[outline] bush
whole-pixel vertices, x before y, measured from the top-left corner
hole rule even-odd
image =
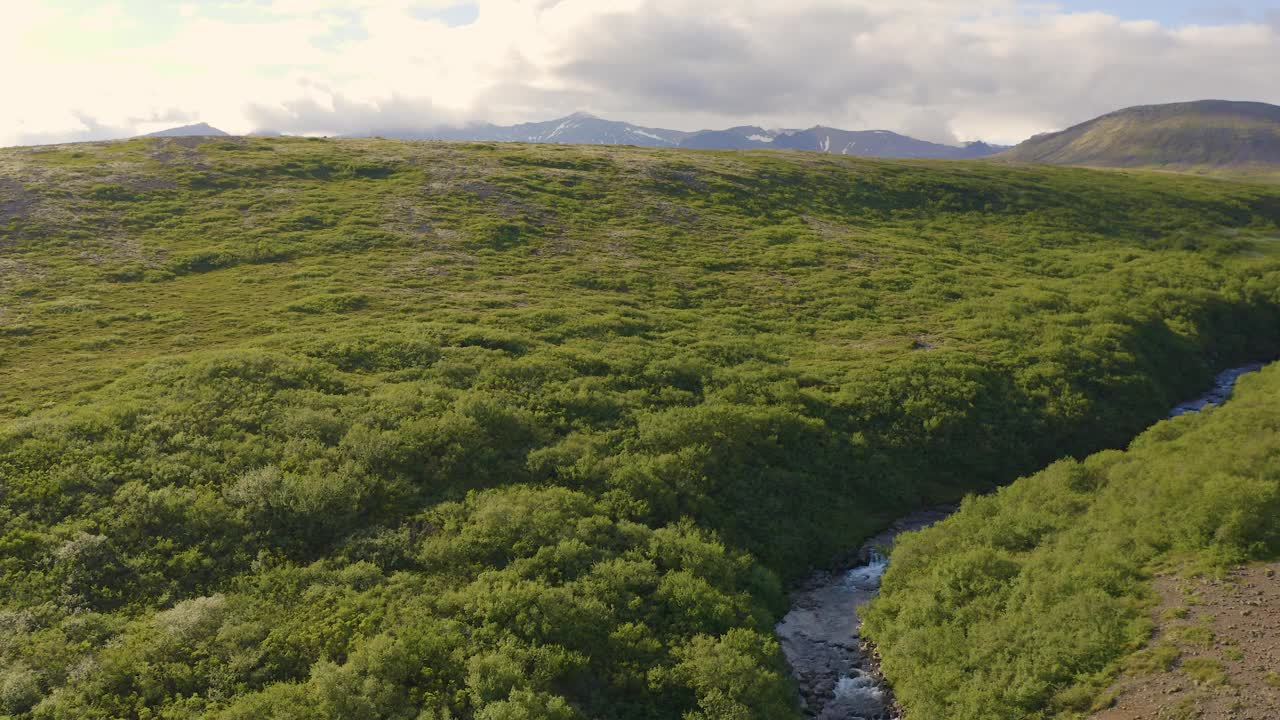
[[[0,670],[0,709],[9,714],[16,715],[26,713],[42,698],[43,692],[38,674],[30,668],[20,664]]]
[[[947,718],[1016,718],[1081,707],[1099,691],[1112,669],[1146,642],[1150,568],[1175,556],[1217,566],[1280,553],[1275,517],[1280,508],[1280,478],[1265,468],[1265,459],[1280,451],[1280,434],[1269,418],[1280,391],[1280,367],[1242,379],[1232,403],[1222,408],[1161,423],[1134,441],[1127,453],[1105,452],[1079,463],[1067,459],[992,496],[968,500],[956,515],[931,529],[899,537],[881,595],[864,614],[864,630],[881,648],[884,670],[904,704],[914,712]],[[1160,645],[1133,656],[1128,663],[1139,672],[1168,669],[1177,659],[1176,649]],[[1183,660],[1182,668],[1199,683],[1218,683],[1221,672],[1204,659]],[[957,672],[957,668],[982,668],[973,672]]]
[[[341,314],[364,309],[369,304],[369,296],[361,293],[335,293],[322,295],[312,295],[286,305],[286,309],[292,312],[311,314],[330,313]]]
[[[787,602],[782,588],[913,508],[996,487],[1058,459],[1122,445],[1225,364],[1276,352],[1280,269],[1266,242],[1280,222],[1276,190],[1257,185],[1064,169],[649,150],[268,138],[174,146],[149,140],[0,152],[0,164],[67,183],[20,182],[35,211],[8,225],[0,288],[4,390],[0,405],[0,663],[26,699],[35,670],[41,717],[393,717],[770,718],[796,715],[771,629]],[[1218,563],[1273,547],[1271,476],[1221,462],[1171,466],[1182,423],[1141,440],[1162,445],[1145,462],[1170,481],[1111,504],[1163,513],[1090,526],[1091,516],[1136,467],[1107,456],[1053,467],[1030,489],[972,503],[955,546],[905,541],[894,566],[921,569],[926,599],[902,604],[901,651],[946,659],[946,671],[921,675],[915,690],[963,713],[1078,712],[1115,648],[1144,639],[1143,562],[1156,554],[1209,552]],[[1181,244],[1188,226],[1234,242]],[[121,179],[99,193],[66,192],[101,184],[104,166]],[[1098,531],[1086,542],[1069,531],[1077,522]],[[1231,448],[1238,429],[1207,442]]]

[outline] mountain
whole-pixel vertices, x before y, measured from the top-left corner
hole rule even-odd
[[[358,137],[377,136],[389,139],[545,143],[575,145],[617,145],[724,150],[769,149],[799,150],[882,158],[974,159],[998,153],[1008,148],[979,142],[955,146],[924,141],[884,130],[849,131],[818,126],[805,130],[769,130],[755,126],[742,126],[721,130],[683,131],[639,126],[627,122],[608,120],[580,111],[560,119],[504,126],[485,124],[456,128],[419,129],[405,128],[381,129],[353,135]],[[205,123],[199,123],[148,134],[142,137],[225,136],[229,134]],[[278,136],[277,131],[259,130],[253,136]]]
[[[924,141],[884,130],[849,131],[819,126],[807,130],[787,132],[779,135],[774,141],[774,146],[783,149],[807,150],[835,154],[888,158],[972,159],[995,153],[1003,149],[983,143],[973,143],[960,147]]]
[[[772,144],[784,132],[767,130],[754,126],[741,126],[724,130],[705,130],[690,134],[680,143],[681,147],[692,149],[715,149],[720,150],[762,148],[776,147]]]
[[[140,137],[172,137],[203,136],[226,137],[230,134],[202,122],[201,123],[193,124],[164,130],[143,135]]]
[[[1209,100],[1193,102],[1133,107],[1111,113],[1060,132],[1038,135],[997,157],[1004,160],[1082,166],[1216,171],[1280,168],[1280,107],[1263,103]]]
[[[575,144],[624,145],[724,150],[773,149],[801,150],[872,157],[897,158],[969,159],[987,156],[1007,149],[982,143],[954,146],[924,141],[883,130],[850,131],[818,126],[807,130],[768,130],[754,126],[741,126],[727,129],[690,132],[639,126],[627,122],[606,120],[586,113],[577,113],[560,119],[509,126],[484,125],[426,130],[402,129],[382,130],[372,134],[387,138],[462,141],[488,141]]]
[[[377,133],[383,137],[402,139],[423,139],[465,141],[486,141],[575,144],[628,145],[648,147],[676,147],[690,133],[679,131],[643,127],[624,122],[606,120],[587,113],[576,113],[560,119],[503,126],[488,124],[456,128],[446,128],[431,130],[390,130]]]
[[[1008,148],[977,142],[958,147],[925,141],[884,130],[851,131],[819,126],[805,130],[767,130],[753,126],[743,126],[719,131],[704,131],[692,134],[680,143],[680,147],[702,149],[740,149],[767,148],[812,151],[834,154],[887,158],[973,159],[1000,152]]]

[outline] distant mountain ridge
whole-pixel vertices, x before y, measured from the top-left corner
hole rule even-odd
[[[430,139],[464,141],[487,141],[539,143],[632,145],[650,147],[673,147],[690,134],[686,132],[643,127],[624,122],[606,120],[586,113],[575,113],[567,117],[546,121],[522,123],[510,126],[487,124],[458,128],[380,130],[357,134],[402,139]]]
[[[968,159],[988,156],[1008,148],[979,142],[955,146],[920,140],[884,130],[850,131],[818,126],[805,130],[771,130],[753,126],[741,126],[722,130],[682,131],[640,126],[621,121],[606,120],[587,113],[576,113],[559,119],[506,126],[487,124],[461,128],[419,129],[383,129],[355,135],[400,139],[621,145],[726,150],[767,149],[800,150],[871,157],[896,158]]]
[[[1039,135],[995,157],[1001,160],[1081,166],[1183,170],[1221,171],[1280,168],[1280,107],[1264,103],[1206,100],[1193,102],[1131,107],[1102,116],[1059,132]]]
[[[1006,149],[981,142],[970,143],[963,146],[954,146],[925,141],[884,130],[850,131],[818,126],[810,129],[781,135],[773,142],[777,147],[837,154],[893,158],[914,158],[973,159],[993,154]]]
[[[767,149],[798,150],[881,158],[972,159],[993,155],[1008,148],[979,142],[956,146],[921,140],[885,130],[852,131],[818,126],[805,130],[785,129],[766,129],[754,126],[742,126],[721,130],[683,131],[639,126],[628,122],[608,120],[580,112],[559,119],[506,126],[483,124],[457,128],[379,128],[347,135],[351,137],[381,137],[393,139],[480,142],[510,142],[658,147],[729,150]],[[141,137],[226,136],[224,132],[203,122],[149,134]],[[281,134],[274,131],[257,131],[252,135],[273,136]]]
[[[229,134],[206,123],[202,123],[193,124],[164,130],[143,135],[140,137],[187,137],[200,136],[227,137]]]
[[[1280,106],[1256,102],[1206,100],[1125,108],[1057,132],[1038,135],[1014,147],[973,142],[958,146],[926,141],[885,130],[850,131],[818,125],[808,129],[768,129],[750,125],[690,132],[642,126],[579,112],[559,119],[503,126],[487,124],[448,128],[376,127],[347,135],[351,137],[384,137],[393,139],[607,145],[725,150],[778,149],[884,158],[959,160],[985,158],[1004,161],[1120,168],[1146,168],[1221,174],[1280,176]],[[142,137],[227,136],[225,132],[204,122],[148,134]],[[253,135],[280,135],[273,131],[257,131]]]

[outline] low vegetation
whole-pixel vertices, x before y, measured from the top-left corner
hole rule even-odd
[[[991,496],[968,499],[956,515],[932,529],[900,538],[881,596],[865,614],[867,632],[882,648],[885,672],[909,709],[923,717],[984,718],[1069,717],[1086,710],[1120,665],[1135,673],[1167,672],[1180,658],[1176,644],[1204,653],[1215,645],[1212,629],[1189,622],[1171,630],[1167,641],[1135,653],[1149,637],[1152,570],[1175,563],[1207,571],[1280,554],[1280,429],[1274,408],[1280,395],[1280,367],[1272,367],[1257,376],[1246,376],[1232,401],[1222,408],[1161,423],[1139,437],[1126,452],[1106,451],[1082,461],[1064,460]],[[1181,657],[1181,669],[1197,685],[1216,686],[1227,682],[1222,663],[1214,657]]]
[[[910,509],[1002,484],[1062,457],[1120,446],[1229,363],[1275,353],[1280,291],[1280,191],[1261,185],[973,163],[882,162],[816,155],[280,139],[196,140],[178,138],[0,151],[0,713],[25,718],[206,717],[573,718],[778,718],[797,714],[771,626],[785,607],[785,584]],[[1057,529],[1055,511],[1085,512],[1107,459],[1058,466],[1046,477],[1070,491],[1035,499],[1036,523],[1001,523],[1003,540],[955,559],[949,608],[1001,593],[1026,553]],[[1097,631],[1082,642],[1138,643],[1136,556],[1105,557],[1101,546],[1080,571],[1116,584],[1048,612],[1025,630],[1067,639],[1074,619]],[[909,569],[929,564],[928,534],[903,547],[876,628],[908,657],[920,645],[899,629]],[[1214,534],[1242,496],[1269,503],[1265,490],[1214,470],[1208,509],[1177,510],[1185,526]],[[1060,679],[1057,670],[1008,683],[1009,707],[1030,708]],[[1232,558],[1261,540],[1248,507],[1213,546]],[[933,687],[967,703],[973,692],[958,676],[902,685],[912,701]],[[974,502],[951,528],[1003,499]],[[891,655],[889,667],[904,678],[916,672]],[[1073,679],[1084,665],[1054,660]],[[1217,418],[1171,424],[1179,433]],[[1049,563],[1037,577],[1069,578]],[[1171,508],[1173,497],[1137,505]]]
[[[1207,100],[1202,101],[1134,107],[1116,111],[1057,133],[1038,135],[995,158],[1008,161],[1120,168],[1143,168],[1247,178],[1273,182],[1280,181],[1280,106],[1262,103]]]

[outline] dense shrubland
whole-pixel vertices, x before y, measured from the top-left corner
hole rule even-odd
[[[1271,367],[1258,376],[1245,377],[1231,402],[1220,408],[1163,422],[1142,435],[1124,452],[1109,450],[1080,461],[1065,459],[992,495],[967,499],[959,513],[935,528],[899,538],[880,598],[865,612],[866,630],[882,648],[884,669],[900,697],[916,715],[960,720],[1068,716],[1087,710],[1120,662],[1146,642],[1150,629],[1148,606],[1152,571],[1173,566],[1202,572],[1253,559],[1275,558],[1280,549],[1280,419],[1275,410],[1280,394],[1280,367]]]
[[[770,628],[785,604],[784,585],[910,508],[995,486],[1063,457],[1121,445],[1228,362],[1276,352],[1280,263],[1273,257],[1280,193],[1265,187],[1156,176],[790,155],[274,139],[243,141],[147,141],[0,152],[0,417],[0,713],[37,717],[775,718],[792,715],[790,687]]]

